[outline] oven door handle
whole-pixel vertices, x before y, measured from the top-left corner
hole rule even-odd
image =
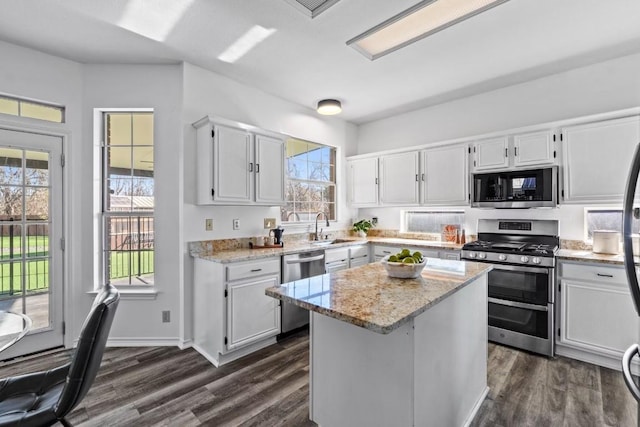
[[[489,297],[487,302],[502,305],[518,308],[528,309],[538,311],[543,311],[547,312],[548,308],[545,304],[544,306],[513,301],[504,300],[490,297]]]
[[[498,264],[493,264],[493,268],[497,270],[519,271],[535,273],[540,273],[545,274],[549,272],[548,268],[533,267],[525,266],[517,266]]]

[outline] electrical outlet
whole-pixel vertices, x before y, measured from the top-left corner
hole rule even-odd
[[[275,218],[264,218],[264,228],[267,229],[271,229],[276,227],[276,223]]]
[[[165,323],[169,323],[170,321],[170,311],[166,310],[168,311],[162,311],[162,322]]]
[[[205,230],[208,231],[212,231],[213,229],[213,219],[209,218],[205,220]]]
[[[233,219],[233,229],[235,230],[239,230],[240,228],[240,220],[238,219]]]

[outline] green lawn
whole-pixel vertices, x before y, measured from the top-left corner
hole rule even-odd
[[[0,294],[7,294],[18,293],[22,288],[22,262],[8,262],[11,258],[16,259],[22,255],[20,237],[13,237],[14,248],[12,258],[10,252],[10,237],[0,237],[0,262],[0,278]],[[154,251],[140,251],[140,257],[137,252],[112,252],[110,262],[110,273],[111,279],[115,279],[148,274],[152,274],[154,269]],[[49,281],[49,259],[39,259],[37,260],[27,260],[25,264],[27,268],[25,275],[25,289],[30,292],[47,290]],[[30,236],[27,240],[27,257],[40,257],[48,255],[48,236]]]

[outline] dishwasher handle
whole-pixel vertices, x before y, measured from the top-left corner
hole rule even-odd
[[[311,257],[292,259],[284,261],[288,264],[298,264],[311,262],[321,260],[325,258],[324,254],[316,256],[312,257]]]

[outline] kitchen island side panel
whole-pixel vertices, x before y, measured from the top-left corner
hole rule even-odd
[[[422,315],[415,318],[415,394],[416,398],[415,411],[416,426],[422,425],[439,426],[462,426],[468,424],[474,417],[488,391],[487,384],[487,353],[488,349],[487,306],[487,277],[485,273],[475,281],[450,297],[442,304],[435,305]],[[434,388],[434,384],[442,385]]]
[[[311,359],[310,418],[321,426],[462,426],[469,422],[482,402],[487,392],[486,373],[487,352],[486,273],[477,279],[389,334],[381,334],[313,312],[311,327]]]

